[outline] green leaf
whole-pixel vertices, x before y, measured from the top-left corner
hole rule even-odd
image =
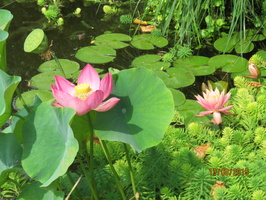
[[[156,48],[153,46],[162,47],[163,47],[167,45],[168,44],[168,40],[163,37],[157,37],[153,36],[150,34],[140,34],[142,35],[137,35],[133,37],[131,41],[131,45],[132,45],[136,48],[143,50],[150,50]]]
[[[157,77],[154,72],[145,68],[123,70],[118,73],[118,78],[116,82],[116,86],[113,91],[113,95],[120,98],[120,102],[112,109],[106,112],[97,112],[94,127],[96,135],[102,140],[119,141],[130,144],[135,150],[139,152],[147,148],[157,145],[162,140],[163,136],[171,121],[174,114],[174,104],[172,94],[166,87],[162,80]]]
[[[188,71],[189,71],[196,76],[202,76],[211,74],[215,72],[215,67],[212,66],[208,66],[209,57],[199,56],[191,56],[187,58],[183,58],[177,59],[174,63],[174,67],[178,68],[182,68]]]
[[[104,34],[96,37],[95,40],[94,44],[96,45],[105,46],[112,47],[110,48],[116,49],[125,48],[123,47],[129,46],[129,44],[124,42],[129,42],[131,39],[131,37],[125,34],[117,33],[112,33],[108,34]]]
[[[76,56],[76,58],[84,62],[100,64],[109,62],[115,59],[116,55],[116,51],[113,49],[109,47],[105,46],[87,46],[89,47],[84,47],[78,50],[78,51],[75,56]]]
[[[184,104],[181,105],[176,107],[176,109],[184,118],[185,125],[187,125],[192,122],[198,122],[203,123],[211,121],[207,118],[207,116],[201,117],[197,117],[193,115],[198,115],[200,111],[204,111],[205,109],[200,106],[197,101],[193,100],[186,100]]]
[[[17,200],[63,200],[64,198],[64,193],[61,191],[55,191],[44,188],[41,187],[41,183],[37,182],[32,182],[34,183],[31,183],[26,186],[18,197]]]
[[[8,29],[12,19],[13,19],[13,16],[10,11],[4,9],[0,9],[0,14],[1,18],[0,23],[0,30],[4,31],[8,31]]]
[[[251,52],[254,48],[254,44],[250,41],[240,41],[240,42],[236,44],[235,49],[236,53],[246,53]]]
[[[38,54],[43,52],[47,50],[48,46],[48,39],[43,30],[41,29],[34,29],[27,37],[25,40],[24,45],[24,50],[25,52],[29,52]]]
[[[78,142],[74,137],[73,132],[69,125],[70,121],[75,114],[75,110],[67,107],[62,108],[58,108],[51,106],[51,102],[44,102],[31,111],[26,119],[22,130],[23,136],[24,148],[22,158],[22,165],[27,174],[34,179],[40,181],[44,187],[49,185],[56,179],[64,174],[72,163],[73,162],[78,150]]]
[[[177,69],[177,68],[172,72],[170,72],[170,74],[163,71],[157,70],[155,72],[159,78],[160,77],[162,79],[168,88],[179,88],[188,86],[194,83],[195,79],[195,77],[192,73],[182,69]],[[179,71],[182,74],[178,74]],[[177,74],[174,73],[177,72]]]
[[[141,67],[145,67],[149,69],[156,70],[164,70],[170,67],[171,64],[168,62],[161,62],[161,56],[153,54],[147,54],[138,57],[133,60],[132,65],[133,67],[137,67],[137,68]]]
[[[237,40],[233,37],[226,36],[221,38],[220,38],[215,41],[214,44],[215,49],[217,49],[219,51],[226,53],[230,53],[234,48],[236,44]]]
[[[235,72],[239,72],[243,71],[247,68],[248,64],[248,61],[244,58],[233,55],[228,54],[226,55],[220,55],[212,57],[210,59],[208,63],[208,65],[213,66],[217,68],[218,68],[222,67],[222,71],[227,72],[231,72],[231,73]]]
[[[167,71],[168,75],[172,78],[174,78],[174,87],[171,87],[171,85],[166,84],[168,87],[173,88],[178,88],[185,87],[191,85],[195,82],[195,77],[191,72],[184,69],[174,68],[171,68],[167,69]]]
[[[77,64],[77,62],[66,59],[58,59],[66,75],[67,74],[72,74],[78,71],[80,67],[78,62]],[[39,71],[41,72],[56,71],[60,71],[60,70],[55,60],[51,60],[43,63],[39,66]]]
[[[15,135],[11,133],[7,134],[0,134],[0,161],[1,159],[0,166],[0,187],[6,180],[7,176],[9,172],[16,170],[21,166],[21,161],[22,149]]]
[[[174,101],[174,105],[177,106],[181,105],[186,101],[186,97],[185,97],[184,93],[181,92],[181,91],[174,89],[170,88],[170,90],[172,93]]]
[[[12,97],[18,85],[21,80],[21,77],[15,76],[10,76],[1,70],[0,71],[0,126],[4,125],[7,120],[8,120],[10,116],[12,111],[11,107],[12,101]]]
[[[46,90],[32,90],[22,93],[22,97],[24,100],[27,106],[28,105],[29,105],[33,103],[34,101],[35,96],[37,95],[43,102],[53,99],[53,96],[51,92]],[[15,106],[17,109],[21,109],[23,108],[23,104],[21,102],[19,98],[17,98],[15,102]]]

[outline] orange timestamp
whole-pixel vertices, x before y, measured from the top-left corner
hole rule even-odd
[[[220,169],[213,168],[209,169],[210,171],[210,175],[216,176],[217,175],[231,175],[235,176],[244,175],[249,175],[249,170],[248,168],[242,169]]]

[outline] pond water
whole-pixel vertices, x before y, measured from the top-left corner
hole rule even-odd
[[[38,6],[34,3],[19,3],[15,2],[1,8],[11,11],[13,18],[9,28],[9,37],[7,41],[7,60],[8,74],[13,75],[22,76],[22,81],[19,87],[24,91],[30,89],[27,85],[32,76],[38,74],[38,66],[44,62],[39,55],[24,52],[23,48],[24,42],[27,36],[33,29],[40,28],[44,29],[49,41],[53,41],[52,51],[54,51],[57,57],[61,59],[68,59],[76,61],[80,63],[81,68],[86,64],[75,58],[75,54],[79,48],[90,45],[90,43],[95,37],[104,33],[104,32],[116,27],[119,21],[119,17],[110,19],[109,21],[103,21],[101,20],[104,16],[102,8],[99,4],[95,4],[85,7],[81,1],[76,1],[75,3],[69,4],[62,8],[62,14],[68,14],[73,12],[78,6],[82,9],[80,17],[69,17],[64,19],[64,25],[59,28],[52,28],[48,29],[44,27],[47,21],[42,13],[38,10]],[[79,40],[77,39],[73,40],[72,38],[74,32],[85,32],[85,38]],[[104,68],[107,69],[111,64],[106,65],[97,65],[96,67]],[[89,28],[83,25],[85,24],[89,25]]]

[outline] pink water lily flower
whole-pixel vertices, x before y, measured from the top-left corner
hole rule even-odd
[[[72,108],[76,110],[77,115],[83,115],[91,110],[95,110],[101,112],[107,111],[114,107],[120,100],[119,98],[113,97],[104,102],[103,102],[110,94],[112,90],[113,86],[112,76],[109,72],[101,81],[97,72],[91,65],[87,64],[81,72],[78,78],[77,86],[73,84],[64,78],[60,76],[55,75],[55,81],[56,85],[51,85],[53,95],[55,99],[58,103],[52,104],[57,107],[68,107]]]
[[[203,108],[207,109],[207,111],[201,111],[199,115],[195,115],[195,116],[200,117],[205,116],[209,114],[213,114],[213,118],[212,122],[217,125],[218,123],[219,125],[222,121],[221,113],[232,115],[236,115],[231,113],[227,110],[232,109],[233,105],[228,106],[223,108],[223,107],[229,99],[231,94],[229,91],[227,94],[223,94],[226,92],[222,91],[220,94],[220,92],[217,88],[214,90],[210,89],[206,89],[206,90],[205,94],[203,91],[203,97],[199,95],[197,95],[195,96],[198,102]]]

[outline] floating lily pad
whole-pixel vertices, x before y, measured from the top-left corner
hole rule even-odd
[[[40,99],[43,102],[47,101],[54,98],[53,97],[53,96],[51,92],[46,90],[32,90],[22,93],[22,96],[27,106],[28,105],[33,104],[34,102],[35,96],[37,95]],[[16,108],[21,109],[23,108],[23,106],[19,98],[17,98],[15,102],[15,104]]]
[[[208,65],[209,58],[208,57],[200,56],[192,56],[187,58],[183,58],[177,59],[174,63],[174,67],[178,68],[182,68],[188,71],[189,71],[196,76],[202,76],[212,74],[214,71],[215,73],[215,67],[211,66]]]
[[[47,50],[48,46],[48,39],[43,30],[41,29],[35,29],[28,35],[24,43],[24,51],[26,52],[37,53],[35,54],[41,53]]]
[[[67,74],[72,74],[78,71],[80,66],[79,67],[79,63],[66,59],[58,59],[66,75]],[[55,60],[51,60],[43,63],[39,66],[39,71],[42,72],[55,71],[60,72],[59,66],[57,64]]]
[[[254,48],[254,44],[250,41],[241,41],[235,45],[235,49],[236,53],[246,53],[251,52]]]
[[[130,45],[128,44],[130,43],[125,43],[128,42],[131,40],[131,37],[125,34],[115,33],[111,33],[109,34],[104,34],[96,37],[94,43],[97,45],[106,46],[110,47],[114,49],[118,49],[123,48]]]
[[[32,77],[30,81],[30,85],[41,90],[50,90],[51,88],[51,84],[55,84],[54,77],[55,75],[59,75],[63,77],[63,74],[60,72],[52,71],[47,72],[41,73]]]
[[[181,92],[181,91],[174,89],[170,88],[170,90],[172,93],[174,101],[175,106],[179,106],[183,104],[186,100],[186,98],[184,94],[184,93]]]
[[[80,60],[84,62],[91,63],[95,63],[100,64],[109,62],[115,59],[116,55],[116,51],[113,49],[109,47],[105,46],[87,46],[89,47],[84,47],[78,50],[78,51],[75,56]]]
[[[231,73],[235,72],[239,72],[243,71],[247,68],[248,64],[248,61],[244,58],[237,56],[227,54],[229,55],[220,55],[212,57],[210,59],[208,63],[208,65],[213,66],[217,68],[218,68],[222,67],[222,71],[227,72],[231,72]]]
[[[197,117],[193,115],[198,115],[200,111],[204,111],[205,109],[200,106],[197,101],[193,100],[186,100],[184,104],[181,105],[176,107],[176,109],[184,118],[185,125],[187,125],[192,122],[201,122],[199,123],[209,122],[210,120],[207,116],[201,117]]]
[[[156,48],[153,46],[162,47],[163,47],[167,45],[168,44],[168,40],[163,37],[157,37],[153,36],[150,34],[140,34],[142,35],[137,35],[133,37],[131,41],[131,45],[139,49],[144,50],[150,50]]]
[[[168,62],[162,62],[161,60],[161,56],[153,54],[146,54],[148,55],[143,55],[138,57],[133,60],[132,65],[132,66],[137,68],[140,67],[145,67],[149,69],[156,70],[164,70],[170,67],[171,64]]]
[[[236,44],[236,41],[234,37],[233,37],[229,39],[229,37],[227,36],[220,38],[215,41],[214,44],[215,49],[217,49],[219,51],[226,53],[230,53],[234,48]]]

